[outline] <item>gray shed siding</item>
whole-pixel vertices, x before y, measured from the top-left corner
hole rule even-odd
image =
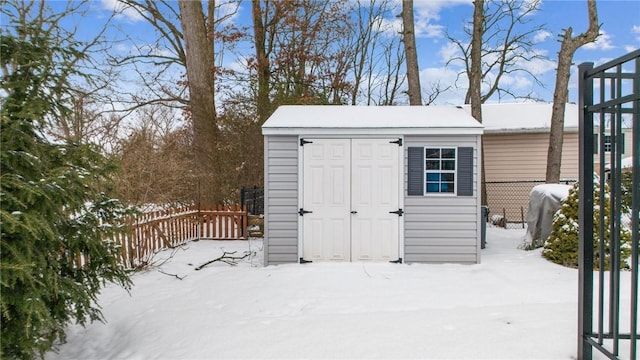
[[[265,208],[264,265],[298,262],[298,216],[297,212],[298,200],[298,157],[299,145],[297,136],[266,136],[264,144],[265,150]]]
[[[404,258],[406,262],[416,262],[439,263],[449,262],[458,263],[479,263],[479,225],[480,227],[478,176],[479,178],[478,159],[480,141],[478,136],[404,136],[404,180],[405,184],[404,199]],[[424,146],[445,147],[449,146],[474,147],[473,158],[474,165],[473,182],[473,196],[453,196],[443,195],[409,196],[407,192],[408,174],[407,164],[408,148]]]

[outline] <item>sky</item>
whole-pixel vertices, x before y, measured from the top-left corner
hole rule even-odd
[[[465,24],[471,19],[473,8],[471,0],[450,0],[446,1],[424,0],[414,0],[418,56],[423,93],[436,83],[451,88],[436,99],[435,104],[461,104],[464,100],[466,77],[462,74],[462,63],[447,62],[456,55],[456,49],[446,37],[447,33],[460,39]],[[532,98],[552,102],[557,56],[560,47],[559,36],[567,27],[572,27],[574,36],[588,29],[586,0],[542,0],[539,12],[528,17],[529,26],[543,25],[544,30],[538,31],[532,36],[536,53],[546,58],[522,63],[522,67],[537,77],[540,84],[522,73],[505,76],[501,83],[518,94],[531,94]],[[597,5],[601,34],[596,42],[585,46],[577,51],[573,63],[592,62],[597,65],[640,48],[640,0],[598,0]],[[156,34],[149,24],[134,11],[122,7],[117,0],[96,0],[91,2],[86,14],[73,20],[81,33],[88,36],[97,32],[113,10],[117,9],[121,11],[112,21],[112,27],[104,34],[117,42],[112,46],[123,54],[135,47],[153,47]],[[250,1],[243,0],[236,13],[228,21],[240,25],[249,25],[251,20]],[[573,75],[570,84],[570,102],[576,102],[577,81]],[[223,61],[225,66],[233,67],[243,60],[227,55]],[[501,98],[493,97],[490,102],[504,102],[515,101],[509,96]],[[49,0],[53,8],[64,6],[65,2]],[[390,22],[399,29],[399,18],[390,18]],[[577,65],[572,72],[576,73]]]

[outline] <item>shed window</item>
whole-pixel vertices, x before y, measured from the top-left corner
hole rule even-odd
[[[456,148],[425,148],[425,193],[454,193],[456,180]]]
[[[474,147],[449,147],[443,148],[427,146],[425,147],[409,147],[407,153],[407,196],[424,196],[428,194],[454,194],[458,196],[474,196]]]

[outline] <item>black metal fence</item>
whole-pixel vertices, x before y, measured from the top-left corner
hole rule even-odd
[[[511,181],[485,181],[487,193],[487,205],[490,211],[489,221],[497,225],[505,227],[525,227],[530,191],[537,185],[544,184],[546,180],[515,180]],[[561,183],[569,185],[573,184],[578,180],[572,179],[562,179]]]
[[[638,282],[640,208],[640,49],[629,54],[594,68],[592,62],[579,65],[580,150],[579,229],[579,288],[578,359],[592,359],[594,350],[611,359],[636,359],[638,343]],[[622,222],[623,206],[623,191],[631,191],[631,206],[629,210],[631,234],[630,239],[631,254],[629,271],[620,269],[620,264],[628,259],[622,258],[624,243],[622,233],[626,231]],[[622,169],[622,120],[632,120],[633,136],[633,150],[631,167]],[[610,153],[600,152],[598,161],[599,169],[594,169],[594,125],[600,128],[600,134],[610,133]],[[603,177],[594,180],[594,170],[602,175],[605,171],[605,156],[609,157],[609,181]],[[631,189],[623,189],[622,172],[632,172]],[[607,206],[611,209],[611,215],[607,220],[610,224],[605,229],[605,210]],[[594,219],[595,208],[600,209],[598,218]],[[599,148],[603,148],[604,140],[599,138]],[[610,258],[605,262],[605,255]]]
[[[264,189],[260,187],[254,186],[251,188],[242,187],[240,190],[240,203],[247,206],[247,212],[252,215],[257,215],[264,214]]]

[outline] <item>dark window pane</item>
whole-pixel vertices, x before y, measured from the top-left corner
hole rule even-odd
[[[441,180],[444,181],[449,182],[453,182],[455,174],[451,173],[445,173],[441,174]]]
[[[441,192],[452,193],[454,192],[454,184],[452,183],[442,183],[441,186]]]
[[[604,142],[604,151],[606,152],[610,152],[611,150],[611,136],[609,135],[605,135],[603,136]]]
[[[438,160],[427,160],[426,163],[426,170],[440,170],[440,161]]]
[[[427,148],[426,150],[425,148],[425,157],[428,158],[440,158],[440,149]]]
[[[455,149],[442,149],[442,158],[455,159]]]
[[[427,183],[427,192],[439,192],[439,184],[437,183]]]
[[[440,174],[438,173],[427,173],[426,176],[426,180],[429,182],[438,182],[440,179]]]
[[[442,169],[445,170],[455,170],[455,160],[443,160],[442,163]]]

